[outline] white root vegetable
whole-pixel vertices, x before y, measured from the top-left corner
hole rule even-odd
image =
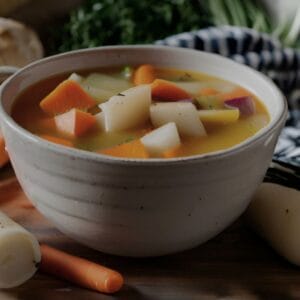
[[[41,259],[40,247],[38,242],[34,236],[18,224],[5,215],[4,213],[0,212],[0,288],[11,288],[20,285],[33,276],[37,269]]]
[[[288,260],[296,265],[300,265],[300,240],[299,236],[300,220],[300,192],[294,189],[271,183],[263,183],[257,191],[246,213],[250,224],[256,231],[260,235],[268,241],[276,251]]]
[[[100,130],[105,131],[105,121],[104,114],[105,113],[101,112],[95,115],[95,116],[98,126]]]
[[[151,102],[151,90],[150,85],[140,85],[122,92],[121,94],[113,96],[106,102],[99,105],[102,110],[104,114],[105,124],[105,130],[108,132],[115,132],[132,128],[136,127],[146,122],[149,118],[149,110]]]
[[[152,124],[156,127],[159,127],[165,124],[170,122],[174,122],[177,126],[179,133],[184,136],[189,136],[198,137],[205,136],[206,132],[204,127],[199,117],[199,113],[197,112],[196,108],[192,103],[184,102],[167,102],[165,103],[158,103],[151,105],[150,110],[150,116]]]
[[[154,130],[142,137],[141,140],[142,144],[144,145],[151,156],[158,156],[166,151],[179,146],[181,144],[179,135],[176,126],[174,122],[170,122],[172,123],[165,124],[165,125]]]

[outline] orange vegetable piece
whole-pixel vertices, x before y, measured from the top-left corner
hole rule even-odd
[[[71,109],[71,110],[63,114],[54,117],[57,130],[61,132],[74,137],[78,137],[82,136],[94,128],[97,122],[95,117],[94,116],[90,114],[77,109]]]
[[[164,152],[163,155],[164,158],[175,158],[179,156],[180,156],[180,154],[181,146],[176,146],[178,147],[175,147],[171,149]]]
[[[5,149],[5,143],[4,138],[1,131],[0,132],[0,167],[4,166],[9,161],[9,157],[7,151]]]
[[[152,84],[152,97],[163,101],[175,101],[192,98],[191,97],[186,91],[179,87],[174,83],[166,80],[160,79],[155,79],[153,83]]]
[[[144,84],[148,84],[152,83],[155,79],[156,78],[155,74],[155,70],[153,66],[149,64],[145,64],[140,66],[135,70],[133,77],[133,83],[136,85]]]
[[[134,140],[130,142],[119,145],[101,150],[98,152],[100,153],[113,156],[115,157],[134,158],[149,158],[149,155],[144,146],[139,139],[138,140]]]
[[[70,141],[69,140],[57,137],[51,135],[41,134],[42,135],[38,135],[42,138],[48,141],[65,146],[70,147],[74,147],[73,143]]]
[[[228,93],[221,93],[220,96],[223,101],[232,99],[237,98],[251,96],[251,94],[246,90],[240,87],[239,87]]]
[[[40,106],[45,113],[54,114],[60,114],[65,112],[73,108],[83,109],[87,109],[95,105],[96,105],[96,101],[88,94],[84,90],[78,83],[72,80],[66,80],[61,83],[49,94],[40,102]]]
[[[215,95],[219,93],[220,92],[213,88],[202,88],[200,91],[200,95],[203,96],[208,96]]]
[[[85,259],[74,256],[46,245],[42,244],[40,247],[41,251],[41,259],[40,270],[46,273],[59,277],[83,287],[105,293],[115,293],[122,288],[124,281],[122,275],[118,272]]]

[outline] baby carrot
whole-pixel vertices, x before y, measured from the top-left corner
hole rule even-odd
[[[144,65],[139,66],[134,73],[133,78],[133,83],[136,85],[144,84],[148,84],[152,83],[155,79],[155,70],[153,66],[148,64],[144,64]]]
[[[84,259],[77,257],[71,255],[43,244],[40,246],[42,257],[40,267],[42,271],[59,277],[83,287],[105,293],[114,293],[122,288],[124,280],[121,274],[113,270]]]

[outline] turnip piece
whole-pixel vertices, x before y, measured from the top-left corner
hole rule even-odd
[[[141,138],[141,141],[151,156],[158,156],[165,152],[173,148],[178,147],[179,147],[181,143],[177,128],[175,123],[174,122],[170,122],[152,131]]]
[[[105,132],[113,132],[120,131],[136,127],[145,123],[149,118],[149,110],[151,102],[151,90],[150,85],[140,85],[129,89],[119,94],[112,97],[106,102],[99,105],[102,110],[104,114],[105,124]]]
[[[229,108],[238,108],[240,111],[241,115],[245,115],[246,116],[251,115],[255,113],[255,103],[252,97],[250,96],[246,97],[241,97],[228,100],[226,100],[224,101],[224,105]]]
[[[201,121],[205,124],[205,123],[212,124],[224,124],[236,122],[239,118],[239,114],[240,114],[238,109],[224,109],[220,110],[200,110],[198,111],[200,118]]]
[[[199,115],[195,107],[192,103],[182,102],[168,102],[164,103],[158,103],[151,105],[150,110],[150,116],[152,124],[156,127],[159,127],[170,122],[174,122],[176,125],[180,134],[180,135],[198,137],[205,136],[206,132],[204,127],[199,117]]]
[[[103,103],[116,94],[116,92],[115,91],[103,89],[95,87],[90,86],[82,85],[83,89],[99,103]]]

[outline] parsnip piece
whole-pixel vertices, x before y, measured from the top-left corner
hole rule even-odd
[[[203,123],[216,124],[223,124],[232,123],[236,122],[239,118],[240,112],[239,114],[239,109],[224,109],[220,110],[199,110],[198,113],[200,117],[200,119]]]
[[[251,225],[256,231],[259,234],[269,242],[276,251],[292,263],[300,266],[300,239],[299,235],[300,223],[300,192],[294,189],[271,183],[263,183],[257,191],[247,211],[246,215]]]
[[[169,102],[167,103],[158,103],[151,105],[150,110],[150,116],[152,124],[156,127],[159,127],[167,123],[171,122],[175,122],[177,126],[179,133],[184,136],[189,136],[198,137],[205,136],[206,132],[195,106],[191,103],[183,102]]]
[[[106,102],[99,105],[102,110],[104,114],[105,124],[105,130],[108,132],[114,132],[129,129],[140,125],[146,122],[149,118],[149,110],[151,102],[151,90],[150,85],[140,85],[135,87],[134,87],[127,90],[118,95],[112,97]]]
[[[39,243],[34,236],[1,212],[0,213],[0,288],[11,288],[20,285],[33,276],[37,269],[41,259]]]
[[[141,140],[142,143],[150,154],[152,156],[158,156],[164,152],[170,149],[177,147],[181,144],[179,135],[176,126],[174,122],[169,123],[163,126],[156,129],[142,137]]]

